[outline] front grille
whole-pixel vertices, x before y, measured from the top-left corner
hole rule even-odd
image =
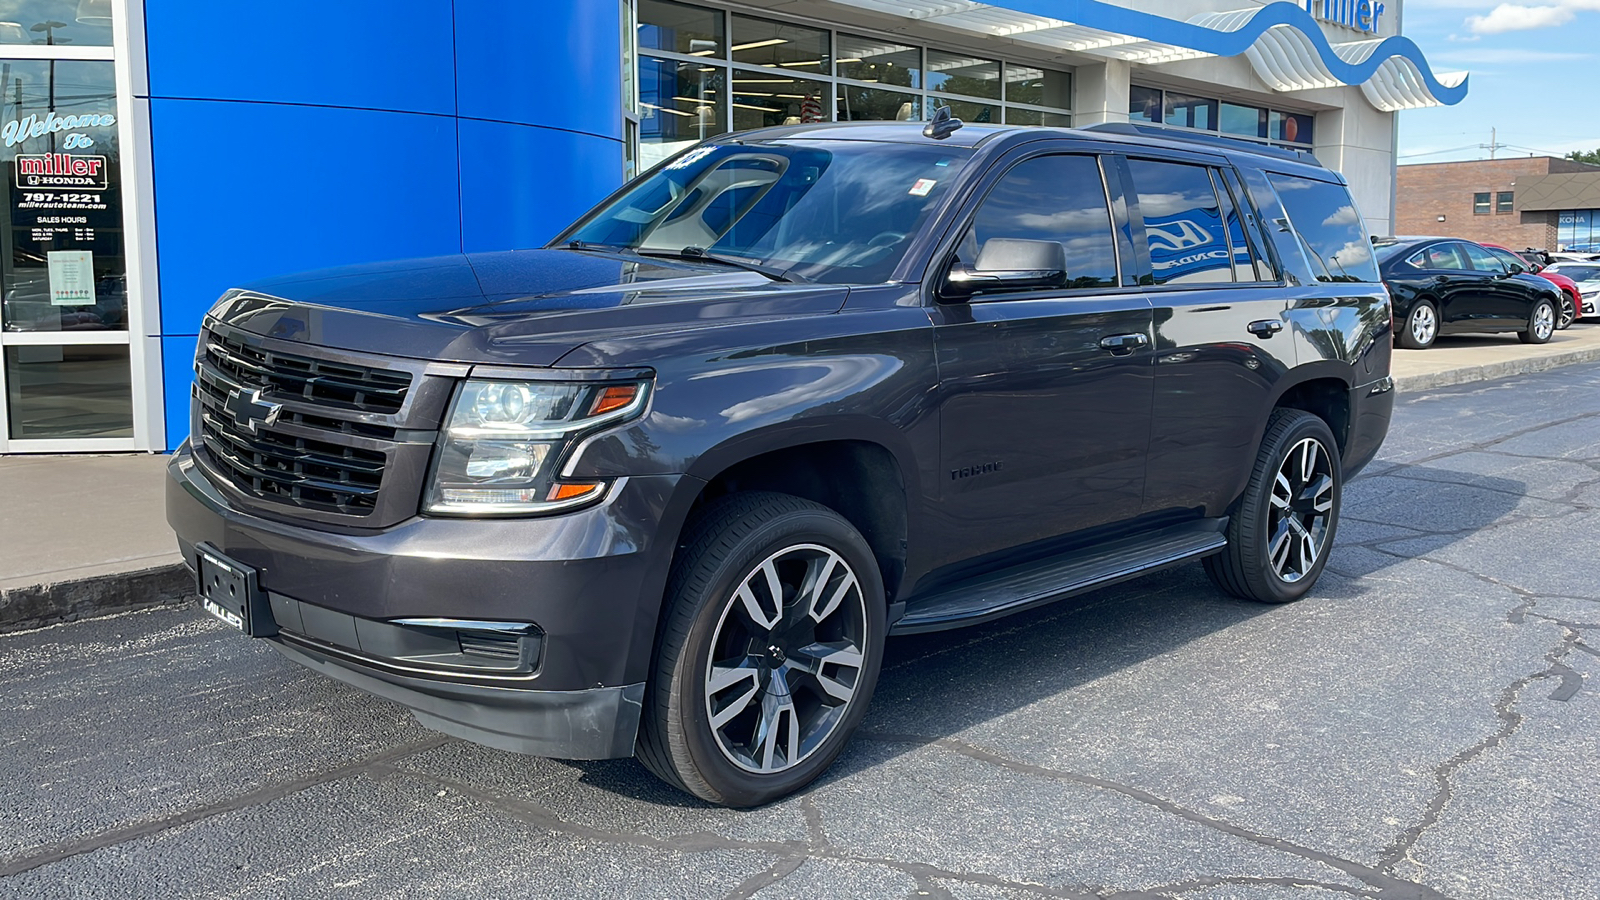
[[[201,431],[203,443],[211,460],[222,468],[236,487],[253,496],[298,507],[349,515],[369,515],[375,508],[387,461],[385,453],[283,434],[263,429],[253,436],[221,409],[211,385],[202,389]]]
[[[212,335],[206,349],[206,361],[235,382],[269,390],[278,398],[294,398],[320,405],[356,411],[390,414],[400,411],[412,379],[411,373],[333,362],[295,354],[268,350],[222,336]]]
[[[281,342],[266,340],[218,326],[202,335],[203,347],[197,366],[195,436],[209,469],[250,500],[331,521],[360,516],[373,527],[381,527],[415,512],[414,500],[408,513],[401,497],[384,507],[381,503],[387,477],[400,461],[402,494],[415,490],[419,458],[425,460],[431,441],[422,429],[413,430],[409,439],[401,433],[412,421],[428,417],[406,407],[415,378],[422,378],[423,395],[431,404],[440,387],[416,371],[360,363],[342,351],[326,351],[337,359],[322,358],[320,349],[302,344],[285,351]],[[268,404],[279,405],[270,422],[256,415]]]

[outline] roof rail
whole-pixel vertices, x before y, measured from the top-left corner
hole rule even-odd
[[[1169,128],[1153,125],[1142,125],[1130,123],[1101,123],[1082,127],[1086,131],[1149,137],[1215,146],[1224,149],[1236,150],[1300,162],[1324,168],[1318,159],[1309,151],[1287,149],[1259,143],[1245,139],[1232,138],[1216,134]]]

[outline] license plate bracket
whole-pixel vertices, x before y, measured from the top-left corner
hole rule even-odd
[[[197,589],[204,611],[254,637],[264,637],[276,634],[278,629],[265,594],[260,587],[258,572],[231,559],[207,544],[196,544],[197,566]]]

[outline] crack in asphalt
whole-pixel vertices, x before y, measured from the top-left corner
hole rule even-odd
[[[262,805],[305,790],[361,774],[386,769],[389,763],[434,749],[453,740],[443,735],[426,740],[402,745],[371,754],[346,765],[295,780],[268,785],[221,801],[189,809],[144,822],[100,832],[78,840],[34,849],[25,854],[0,861],[0,878],[16,875],[72,857],[128,842],[227,813]]]
[[[921,746],[933,746],[1019,774],[1048,778],[1115,793],[1179,818],[1246,841],[1336,869],[1374,888],[1376,892],[1372,896],[1388,900],[1444,900],[1445,896],[1427,886],[1408,881],[1365,865],[1270,835],[1263,834],[1189,808],[1144,790],[1099,777],[1040,766],[1011,759],[993,751],[953,738],[924,735],[877,732],[863,732],[858,737],[889,743],[909,743]]]

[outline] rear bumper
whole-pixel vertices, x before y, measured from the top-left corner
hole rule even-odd
[[[1392,417],[1396,391],[1392,376],[1385,376],[1379,379],[1351,389],[1349,402],[1350,418],[1350,429],[1343,456],[1344,478],[1348,480],[1358,474],[1376,455],[1387,435]]]
[[[256,572],[280,633],[266,639],[297,663],[411,708],[425,726],[502,749],[566,758],[605,758],[632,754],[664,582],[682,512],[673,508],[684,476],[668,475],[620,479],[602,504],[561,516],[515,519],[414,518],[387,529],[351,534],[272,520],[235,507],[206,480],[184,445],[168,464],[167,513],[187,563],[197,567],[195,544],[203,543]],[[415,638],[400,621],[436,619],[529,624],[533,651],[519,671],[475,670],[436,665],[411,652],[437,631]]]

